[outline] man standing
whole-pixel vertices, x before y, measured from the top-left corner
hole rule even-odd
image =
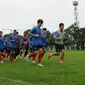
[[[63,32],[64,28],[64,24],[62,23],[60,23],[59,26],[59,30],[54,33],[53,37],[55,40],[55,46],[56,52],[49,55],[48,58],[49,59],[53,56],[54,56],[60,55],[61,52],[61,54],[60,64],[64,64],[64,60],[63,62],[65,53],[63,39],[64,41],[64,30]]]

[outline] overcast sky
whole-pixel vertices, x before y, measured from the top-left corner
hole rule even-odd
[[[74,11],[73,8],[74,10],[72,3],[73,0],[0,0],[0,27],[1,31],[4,27],[4,29],[21,29],[23,31],[27,29],[33,28],[31,27],[34,25],[36,25],[37,18],[38,20],[39,18],[44,20],[44,24],[43,26],[48,28],[48,30],[52,31],[52,32],[58,29],[58,24],[61,22],[65,23],[65,28],[66,28],[72,24],[74,20],[74,16],[73,15]],[[78,12],[79,10],[79,16],[80,26],[83,27],[85,26],[84,22],[85,20],[84,18],[85,14],[85,0],[76,0],[79,1]]]

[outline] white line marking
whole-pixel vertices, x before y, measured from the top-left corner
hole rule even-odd
[[[0,80],[6,80],[11,82],[18,83],[25,85],[37,85],[35,84],[27,83],[27,82],[19,80],[15,80],[7,78],[0,77]]]

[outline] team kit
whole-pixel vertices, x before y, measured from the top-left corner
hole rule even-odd
[[[3,33],[4,32],[0,31],[0,62],[1,64],[5,63],[6,60],[9,60],[11,62],[17,61],[17,56],[20,56],[22,59],[22,54],[24,54],[24,60],[25,58],[26,62],[30,62],[31,61],[32,63],[36,63],[35,60],[37,56],[38,58],[37,66],[39,66],[43,67],[44,65],[42,64],[42,60],[47,50],[46,48],[48,40],[47,33],[47,29],[45,28],[41,28],[43,24],[43,20],[41,19],[40,18],[37,22],[37,26],[35,26],[28,32],[30,33],[25,33],[25,35],[23,36],[19,35],[18,31],[16,30],[12,31],[14,32],[9,35],[10,36],[4,35],[3,37]],[[59,25],[59,29],[53,33],[53,38],[55,41],[55,51],[54,53],[50,53],[47,57],[49,59],[53,58],[51,57],[54,56],[59,56],[60,54],[60,64],[64,64],[64,59],[65,53],[64,44],[63,39],[64,41],[64,23],[60,23]],[[32,59],[32,60],[29,59],[33,58]],[[30,49],[30,53],[29,51]]]

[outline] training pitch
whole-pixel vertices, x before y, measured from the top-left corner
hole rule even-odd
[[[46,53],[44,57],[42,62],[44,65],[44,67],[38,67],[37,64],[34,64],[30,62],[29,63],[24,60],[23,58],[21,59],[18,57],[17,61],[15,62],[4,61],[4,64],[0,64],[0,85],[85,85],[85,51],[66,51],[65,59],[65,63],[64,65],[60,65],[59,63],[60,57],[58,56],[53,57],[49,60],[47,59],[47,55],[52,52],[54,51],[50,51]],[[36,61],[37,63],[37,58]]]

